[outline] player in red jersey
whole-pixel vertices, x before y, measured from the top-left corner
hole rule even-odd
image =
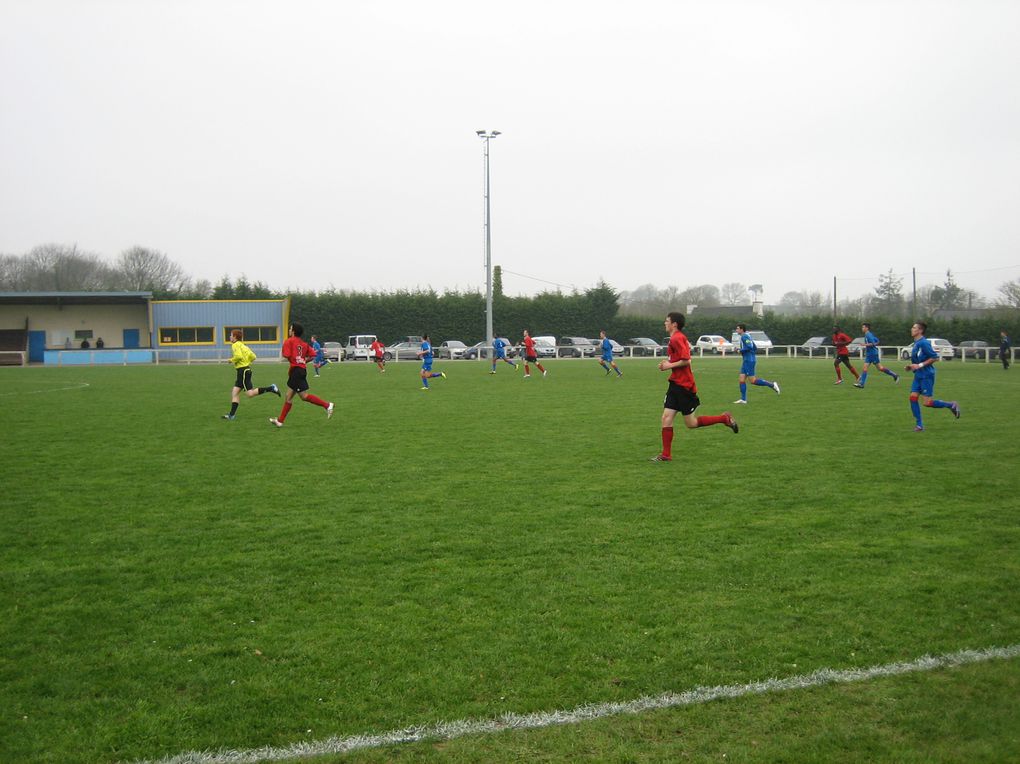
[[[690,343],[682,331],[685,324],[684,314],[671,311],[664,320],[664,327],[670,335],[666,359],[659,363],[659,371],[670,371],[669,385],[664,402],[661,424],[662,451],[651,459],[657,462],[667,462],[672,460],[671,449],[674,432],[673,426],[677,413],[681,414],[687,428],[693,429],[722,423],[736,434],[740,428],[729,412],[713,416],[696,416],[694,412],[700,404],[691,364]]]
[[[283,427],[286,418],[292,408],[292,398],[296,394],[303,400],[326,409],[327,418],[332,418],[335,404],[323,400],[308,392],[309,388],[306,371],[306,363],[314,358],[315,352],[313,348],[301,339],[303,332],[301,324],[295,323],[290,326],[288,337],[283,344],[281,355],[290,363],[287,394],[280,415],[269,420],[276,427]]]
[[[525,373],[523,378],[527,378],[531,377],[529,364],[533,363],[542,374],[543,378],[548,373],[538,360],[534,339],[530,336],[529,332],[526,328],[523,332],[523,338],[522,343],[524,347],[524,355],[525,359],[524,366]]]
[[[833,331],[832,340],[836,350],[836,354],[834,362],[834,366],[837,378],[835,385],[842,384],[843,380],[840,365],[845,365],[853,375],[855,380],[859,380],[859,375],[850,360],[848,345],[852,342],[852,338],[840,330],[840,326],[834,326]]]
[[[383,343],[376,338],[371,344],[370,349],[374,360],[380,372],[385,372],[385,360],[384,355],[385,347]]]

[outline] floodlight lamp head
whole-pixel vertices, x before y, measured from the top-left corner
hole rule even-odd
[[[484,130],[476,130],[476,134],[481,137],[484,136],[486,131]]]
[[[496,130],[494,130],[491,133],[492,138],[501,134],[500,131]]]

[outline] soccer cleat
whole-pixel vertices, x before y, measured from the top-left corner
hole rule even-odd
[[[900,376],[895,374],[893,376],[894,379],[894,383],[898,383],[900,379]]]
[[[731,412],[724,412],[723,416],[726,416],[725,426],[729,427],[736,435],[739,431],[739,425],[735,421],[730,413]]]
[[[431,389],[427,386],[422,386],[420,389],[424,391],[427,391]]]
[[[747,401],[744,399],[738,399],[733,402],[735,404],[747,404]]]
[[[270,387],[269,392],[276,394],[280,398],[281,394],[277,385],[277,384],[273,383]]]
[[[960,419],[960,408],[957,402],[955,401],[950,403],[950,409],[956,419]]]
[[[441,378],[446,379],[447,377],[447,376],[445,372],[441,372],[440,375]]]
[[[650,459],[650,461],[655,462],[668,462],[672,461],[671,457],[665,456],[661,454],[657,454]]]
[[[834,385],[839,385],[843,383],[843,381],[841,378],[834,383]]]
[[[920,432],[924,431],[924,426],[919,424],[915,426],[914,431],[915,432]]]
[[[493,370],[488,373],[491,375],[495,375],[497,371]]]
[[[853,383],[853,387],[861,389],[865,388],[864,387],[864,385],[858,382]]]
[[[523,378],[526,379],[531,377],[531,373],[527,373],[523,375]]]
[[[547,374],[547,370],[543,370],[542,375],[544,378]]]
[[[334,410],[334,403],[330,402],[326,410],[327,419],[329,419],[333,416]]]
[[[781,392],[780,387],[778,382],[773,382],[772,389],[778,394],[776,395],[781,394]]]
[[[269,422],[278,428],[282,428],[284,425],[284,423],[280,421],[276,418],[272,416],[269,420]]]
[[[226,414],[221,417],[221,418],[225,420],[231,420],[231,421],[235,419],[235,415],[230,414]]]

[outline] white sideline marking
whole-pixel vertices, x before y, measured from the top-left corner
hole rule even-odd
[[[452,739],[468,735],[491,733],[512,729],[531,729],[567,724],[624,714],[636,714],[646,711],[694,705],[720,699],[808,688],[830,684],[862,682],[871,679],[959,666],[998,659],[1010,659],[1020,656],[1020,643],[1008,647],[966,650],[935,656],[924,656],[912,661],[845,670],[824,669],[783,679],[771,679],[746,684],[696,688],[679,694],[667,693],[655,697],[647,696],[630,701],[585,705],[571,710],[524,714],[508,714],[492,719],[468,719],[407,728],[374,735],[359,735],[298,743],[285,747],[266,747],[241,751],[223,750],[216,752],[187,752],[140,764],[255,764],[297,758],[306,758],[398,744]]]
[[[16,391],[0,393],[0,397],[20,395],[36,394],[70,390],[76,390],[89,387],[91,383],[83,382],[79,382],[71,385],[63,387],[33,390],[23,391]]]

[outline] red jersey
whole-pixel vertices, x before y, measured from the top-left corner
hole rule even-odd
[[[670,338],[667,350],[667,356],[670,363],[683,360],[691,361],[691,353],[689,341],[681,331],[676,331]],[[693,393],[697,392],[696,385],[690,364],[672,369],[669,380],[687,389]]]
[[[852,342],[852,338],[844,333],[840,332],[832,334],[832,340],[836,350],[836,354],[840,356],[849,356],[847,345]]]
[[[285,340],[280,354],[289,361],[291,368],[296,367],[305,368],[307,360],[314,358],[316,353],[313,348],[298,337],[289,337]]]
[[[384,354],[384,344],[377,340],[376,340],[371,344],[370,348],[372,351],[374,356],[379,359],[382,359]]]
[[[535,345],[534,339],[529,336],[523,338],[522,342],[524,346],[525,350],[525,357],[532,357],[536,356]]]

